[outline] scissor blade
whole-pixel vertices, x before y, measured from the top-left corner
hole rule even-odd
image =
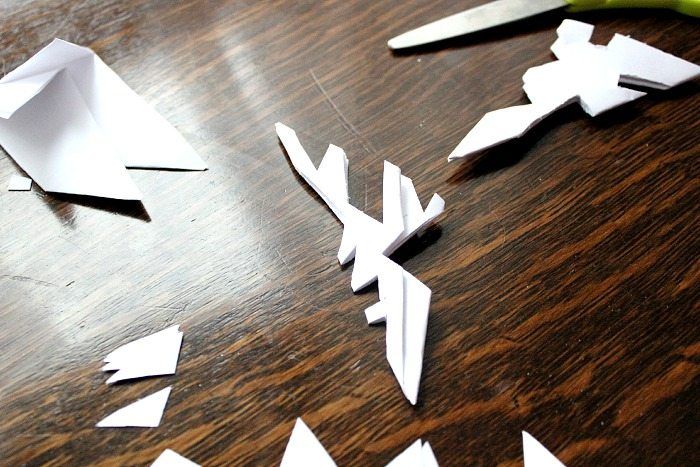
[[[497,0],[444,18],[407,32],[388,40],[388,46],[392,49],[406,48],[446,39],[482,30],[522,19],[556,9],[565,7],[569,5],[566,0]]]

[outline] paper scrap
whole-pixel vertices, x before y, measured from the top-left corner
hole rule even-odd
[[[320,467],[336,467],[335,463],[315,436],[305,423],[300,418],[296,418],[296,422],[286,448],[281,463],[281,467],[305,467],[309,466]]]
[[[387,359],[398,382],[405,396],[411,404],[416,405],[419,390],[431,295],[431,290],[399,266],[385,258],[384,265],[380,273],[379,288],[380,301],[386,314],[386,349]]]
[[[297,417],[296,422],[284,453],[280,467],[335,467],[336,464],[309,428],[301,419]],[[420,438],[390,462],[386,467],[439,467],[433,452],[428,442],[422,443]]]
[[[99,422],[96,426],[99,427],[155,427],[159,426],[172,387],[170,386],[137,401],[116,411]]]
[[[391,461],[386,467],[438,467],[438,464],[433,452],[428,442],[424,443],[419,439],[411,445],[398,456]]]
[[[14,174],[13,174],[10,179],[8,186],[8,191],[30,191],[32,184],[32,179]]]
[[[619,86],[625,84],[665,90],[700,76],[700,66],[679,58],[631,38],[616,34],[607,46],[593,45],[590,41],[594,26],[584,23],[566,19],[557,30],[558,38],[550,48],[558,60],[528,69],[523,77],[524,89],[531,103],[497,110],[487,113],[448,156],[448,161],[468,156],[521,136],[550,114],[567,105],[578,102],[586,113],[593,116],[642,97],[647,93]]]
[[[205,170],[206,165],[179,132],[132,90],[91,50],[56,38],[26,62],[0,79],[0,144],[33,180],[45,191],[139,201],[142,196],[124,168],[156,168],[194,170]]]
[[[119,381],[143,377],[175,374],[183,335],[179,330],[179,325],[175,325],[166,329],[145,337],[128,343],[118,348],[105,357],[104,362],[108,364],[104,365],[101,371],[117,371],[105,383],[112,384]]]
[[[175,452],[170,449],[166,449],[156,460],[150,467],[200,467],[200,465],[193,462]]]
[[[522,431],[524,465],[524,467],[566,467],[558,459],[531,435],[524,431]]]
[[[320,196],[344,225],[338,256],[339,263],[343,264],[355,258],[351,282],[352,291],[357,291],[378,279],[380,302],[366,309],[365,313],[370,324],[387,321],[387,359],[406,398],[413,404],[417,402],[431,294],[431,290],[387,257],[414,235],[418,234],[444,211],[445,201],[435,193],[424,211],[422,207],[411,179],[403,175],[398,167],[385,161],[383,183],[383,222],[378,221],[350,204],[348,197],[348,161],[342,149],[331,145],[317,170],[314,166],[294,131],[281,123],[276,123],[276,131],[295,169]]]
[[[388,162],[384,162],[384,218],[382,224],[356,208],[349,203],[347,178],[348,174],[348,160],[343,150],[336,146],[330,145],[317,170],[300,142],[294,130],[279,122],[275,126],[278,135],[295,169],[319,195],[343,224],[345,228],[338,255],[339,263],[344,264],[354,259],[358,242],[362,241],[369,249],[389,255],[428,225],[444,211],[444,201],[439,195],[434,194],[425,210],[423,210],[412,182],[409,178],[402,175],[399,168]]]

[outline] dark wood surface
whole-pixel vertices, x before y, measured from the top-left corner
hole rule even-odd
[[[139,1],[3,0],[0,10],[0,66],[3,74],[15,68],[56,36],[91,48],[180,131],[211,166],[208,172],[129,171],[146,198],[143,205],[74,197],[5,191],[6,181],[20,169],[3,152],[0,164],[0,465],[148,465],[167,447],[203,465],[278,465],[296,417],[302,417],[339,465],[383,465],[419,437],[430,442],[441,465],[522,465],[521,430],[527,430],[568,465],[700,465],[699,203],[700,83],[654,94],[593,120],[574,106],[547,120],[527,137],[463,163],[446,163],[446,156],[486,111],[526,102],[520,83],[525,69],[552,60],[549,50],[562,13],[404,54],[392,55],[384,41],[402,31],[481,2],[477,1]],[[398,251],[394,258],[433,290],[419,404],[412,408],[402,396],[385,358],[384,326],[367,327],[362,309],[376,301],[376,287],[355,296],[349,288],[351,268],[340,268],[335,258],[342,228],[318,197],[294,174],[273,130],[276,120],[293,127],[317,163],[329,142],[346,149],[350,162],[351,199],[356,206],[380,217],[382,162],[386,158],[412,178],[424,203],[436,191],[445,198],[448,208],[436,227]],[[700,22],[670,12],[591,12],[577,17],[597,25],[594,39],[603,44],[617,31],[687,59],[700,63]],[[177,374],[107,387],[99,362],[114,347],[179,322],[185,334]],[[112,411],[170,384],[174,387],[161,426],[155,429],[95,429],[94,424]]]

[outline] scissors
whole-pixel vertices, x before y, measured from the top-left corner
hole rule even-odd
[[[444,18],[407,32],[393,38],[388,41],[389,48],[396,50],[430,43],[478,31],[530,17],[553,10],[566,8],[572,12],[588,10],[612,8],[658,8],[671,9],[687,15],[700,17],[700,0],[497,0]]]

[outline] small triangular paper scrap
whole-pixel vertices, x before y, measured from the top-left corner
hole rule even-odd
[[[0,144],[25,172],[45,191],[128,200],[140,200],[142,195],[126,171],[126,167],[195,170],[206,170],[206,165],[178,131],[140,97],[107,65],[91,49],[56,39],[0,80]]]
[[[306,424],[300,418],[296,418],[296,422],[286,448],[281,463],[281,467],[304,467],[308,466],[321,467],[336,467],[336,464]]]
[[[32,184],[32,180],[26,177],[21,176],[13,174],[10,179],[8,186],[8,191],[30,191]]]
[[[155,427],[159,426],[172,387],[167,387],[116,411],[99,422],[96,426],[99,427]]]
[[[531,435],[522,430],[523,447],[524,467],[566,467],[559,460]]]
[[[200,467],[200,465],[193,462],[175,452],[170,449],[166,449],[156,460],[150,467]]]
[[[104,362],[108,363],[101,369],[105,371],[117,371],[105,383],[110,384],[124,380],[152,376],[175,374],[183,335],[179,330],[179,325],[174,325],[164,330],[126,344],[118,348],[105,357]]]
[[[390,462],[386,467],[439,467],[437,461],[429,443],[427,442],[424,443],[419,439],[410,446]]]

